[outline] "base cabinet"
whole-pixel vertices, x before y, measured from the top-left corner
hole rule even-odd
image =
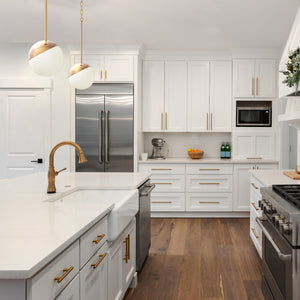
[[[79,300],[83,298],[80,298],[79,286],[80,284],[79,275],[77,275],[70,283],[55,300]],[[96,299],[95,297],[94,299]],[[100,299],[99,297],[98,299]]]
[[[132,280],[136,270],[136,223],[135,218],[128,226],[117,240],[113,244],[109,249],[108,254],[108,300],[120,300],[122,299]]]

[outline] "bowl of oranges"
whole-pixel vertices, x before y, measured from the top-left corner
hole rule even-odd
[[[195,150],[190,148],[188,150],[188,154],[191,159],[200,159],[203,155],[204,153],[205,152],[198,149]]]

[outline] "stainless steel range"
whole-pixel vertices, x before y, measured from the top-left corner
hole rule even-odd
[[[259,205],[263,212],[262,217],[255,219],[263,231],[262,242],[262,289],[266,300],[300,300],[300,185],[273,185],[273,188],[261,188],[262,198]]]

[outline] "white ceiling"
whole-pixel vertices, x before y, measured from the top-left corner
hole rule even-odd
[[[84,0],[85,36],[85,43],[126,44],[144,44],[147,49],[155,49],[197,50],[243,48],[265,48],[282,47],[285,43],[299,4],[300,0],[160,0]],[[0,30],[0,42],[32,42],[43,39],[44,25],[44,0],[7,0],[1,1],[0,16],[1,23]],[[71,43],[79,41],[79,0],[48,0],[48,38],[58,43],[66,42]]]

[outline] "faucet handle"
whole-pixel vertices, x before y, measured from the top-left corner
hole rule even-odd
[[[55,171],[55,176],[56,176],[61,172],[67,169],[68,168],[64,168],[58,171]]]

